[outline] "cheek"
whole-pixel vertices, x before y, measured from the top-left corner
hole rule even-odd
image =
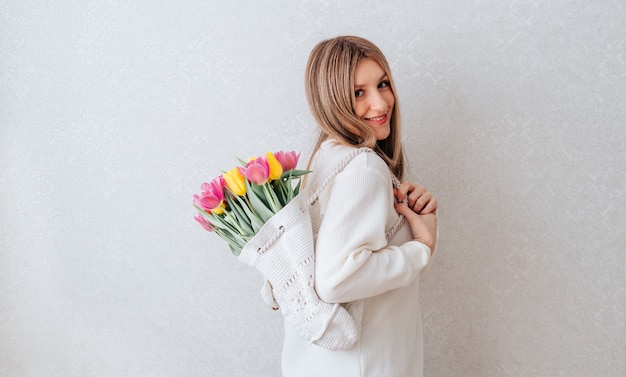
[[[389,107],[390,112],[393,108],[395,104],[395,97],[391,91],[390,91],[386,93],[385,98],[385,99]]]
[[[365,106],[363,102],[357,102],[355,105],[355,113],[358,118],[362,118],[364,117],[367,110],[367,107]]]

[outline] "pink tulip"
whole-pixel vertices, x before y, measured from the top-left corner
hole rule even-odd
[[[260,157],[250,160],[246,165],[244,174],[247,179],[252,182],[258,185],[263,185],[268,181],[270,173],[269,165],[267,161],[264,157]]]
[[[217,196],[221,196],[223,200],[224,194],[223,189],[226,184],[224,179],[222,175],[221,175],[214,178],[210,183],[206,183],[206,182],[201,185],[201,189],[204,195],[206,193],[212,194]]]
[[[212,195],[208,195],[202,196],[194,195],[193,203],[202,210],[209,211],[217,207],[221,204],[221,200],[219,200],[216,196]]]
[[[283,167],[283,171],[292,170],[296,168],[300,155],[293,151],[287,152],[283,151],[279,151],[274,154],[277,159]]]
[[[210,232],[213,231],[214,225],[212,224],[208,221],[200,214],[199,214],[193,218],[206,230]]]
[[[223,185],[224,187],[225,182],[222,176],[219,176],[209,183],[204,182],[201,186],[202,191],[201,195],[194,195],[194,204],[205,211],[210,211],[218,214],[223,212],[224,196]]]

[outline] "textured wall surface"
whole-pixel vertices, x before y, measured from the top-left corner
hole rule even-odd
[[[304,99],[303,72],[310,49],[322,38],[351,33],[371,39],[385,51],[395,74],[403,116],[411,178],[427,185],[440,199],[440,238],[436,262],[423,279],[422,296],[426,342],[425,368],[427,377],[626,376],[626,169],[626,4],[621,0],[569,1],[483,0],[356,1],[288,0],[267,2],[239,1],[36,1],[0,0],[0,375],[4,377],[77,376],[280,376],[281,318],[261,303],[259,274],[235,260],[221,240],[203,231],[194,221],[191,197],[202,183],[243,158],[269,150],[296,149],[309,154],[314,126]]]

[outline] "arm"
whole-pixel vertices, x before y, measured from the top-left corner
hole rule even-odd
[[[386,224],[392,223],[396,215],[394,208],[394,198],[387,169],[381,161],[382,167],[370,165],[360,166],[356,169],[347,169],[336,177],[326,204],[326,211],[317,237],[316,250],[316,271],[315,282],[318,295],[326,302],[346,302],[373,296],[407,285],[416,278],[429,259],[431,251],[425,244],[412,240],[398,246],[388,245],[385,235]]]

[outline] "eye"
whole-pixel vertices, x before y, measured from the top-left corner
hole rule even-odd
[[[360,97],[364,95],[364,90],[360,89],[356,90],[355,90],[354,94],[356,98]]]
[[[390,87],[390,82],[387,80],[383,80],[385,81],[381,81],[378,86],[379,89],[382,89]]]

